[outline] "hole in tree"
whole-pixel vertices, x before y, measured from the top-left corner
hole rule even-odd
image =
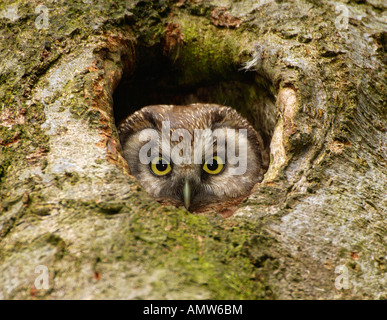
[[[232,66],[225,76],[224,71],[215,72],[208,78],[203,78],[198,81],[194,79],[186,80],[184,66],[179,65],[172,59],[164,55],[160,47],[139,48],[133,74],[124,74],[113,95],[115,120],[117,125],[128,116],[144,106],[162,104],[185,105],[193,103],[214,103],[231,107],[235,109],[250,122],[261,135],[268,153],[271,139],[277,119],[277,114],[275,104],[274,91],[271,82],[255,72],[241,70],[241,65]]]
[[[274,88],[269,80],[255,72],[241,70],[241,65],[227,65],[226,70],[216,70],[217,66],[210,66],[211,71],[202,68],[200,72],[190,65],[187,70],[182,62],[166,56],[163,52],[161,45],[148,48],[137,48],[137,58],[135,62],[133,71],[129,74],[124,74],[113,95],[115,120],[117,126],[127,117],[143,107],[151,105],[186,105],[194,103],[212,103],[232,107],[245,117],[260,134],[263,139],[265,150],[261,150],[263,162],[263,169],[267,170],[269,163],[270,144],[277,118]],[[236,209],[229,209],[226,201],[223,206],[214,210],[226,217],[231,216]],[[206,212],[200,208],[192,212]],[[238,198],[238,203],[243,199]]]

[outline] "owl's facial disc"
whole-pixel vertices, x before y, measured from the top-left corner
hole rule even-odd
[[[207,190],[202,190],[203,182],[207,176],[212,176],[221,174],[226,166],[225,162],[221,156],[215,155],[206,160],[203,165],[173,165],[173,163],[165,157],[160,155],[153,158],[149,163],[149,171],[155,176],[161,179],[165,178],[171,181],[176,181],[175,187],[178,191],[176,194],[176,198],[183,203],[185,208],[189,210],[192,203],[194,202],[196,195],[202,195],[206,193],[210,193],[209,187]],[[175,167],[177,172],[172,172]],[[197,178],[199,175],[200,179]]]
[[[249,123],[234,110],[230,108],[213,104],[195,104],[187,106],[173,106],[167,105],[147,106],[129,117],[119,126],[120,138],[123,149],[123,154],[129,165],[131,174],[138,180],[146,191],[157,200],[161,202],[178,206],[183,206],[190,211],[195,212],[214,208],[214,205],[223,204],[227,206],[230,201],[239,200],[248,195],[255,183],[263,179],[263,171],[261,150],[264,149],[262,139]]]

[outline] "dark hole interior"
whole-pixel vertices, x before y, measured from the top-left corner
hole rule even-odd
[[[185,105],[193,103],[214,103],[232,107],[243,115],[263,137],[266,146],[268,149],[276,121],[276,113],[274,93],[270,82],[255,72],[241,70],[240,65],[235,67],[225,75],[221,72],[212,75],[210,79],[202,79],[198,82],[192,81],[187,82],[183,76],[182,67],[176,65],[172,59],[166,57],[156,48],[149,48],[141,50],[133,72],[123,76],[113,95],[116,126],[129,115],[147,105],[164,104]]]

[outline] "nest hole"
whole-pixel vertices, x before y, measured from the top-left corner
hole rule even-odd
[[[268,152],[275,125],[277,120],[277,115],[275,99],[275,92],[271,82],[255,72],[243,70],[240,65],[233,66],[225,75],[224,70],[215,70],[210,78],[197,81],[193,79],[187,80],[182,66],[178,64],[171,58],[164,55],[161,48],[152,47],[140,49],[137,60],[132,71],[124,74],[113,95],[115,120],[117,125],[128,116],[143,107],[149,105],[164,104],[185,105],[193,103],[214,103],[234,108],[251,123],[254,128],[261,134]]]
[[[113,96],[115,121],[117,125],[128,116],[145,106],[162,104],[185,105],[196,103],[213,103],[231,107],[244,116],[261,135],[264,141],[267,156],[269,160],[270,145],[277,119],[277,114],[275,96],[275,91],[270,80],[255,72],[245,70],[239,65],[233,65],[227,70],[214,70],[209,77],[198,79],[187,79],[184,67],[174,59],[165,55],[161,47],[138,48],[133,70],[124,73],[119,84],[115,90]]]

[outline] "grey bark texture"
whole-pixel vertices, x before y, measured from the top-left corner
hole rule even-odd
[[[387,299],[387,210],[386,37],[387,21],[385,1],[272,1],[230,0],[132,1],[3,1],[0,7],[0,299],[371,299]],[[113,114],[113,94],[123,75],[129,77],[153,56],[148,53],[157,51],[180,72],[174,79],[179,86],[200,86],[206,82],[208,96],[237,97],[234,107],[251,118],[255,126],[260,128],[270,143],[270,166],[265,178],[239,206],[231,217],[225,219],[215,213],[193,214],[181,208],[160,205],[142,191],[122,157]],[[226,84],[231,75],[242,73],[254,77],[254,85]],[[223,82],[212,91],[208,88],[220,78]]]

